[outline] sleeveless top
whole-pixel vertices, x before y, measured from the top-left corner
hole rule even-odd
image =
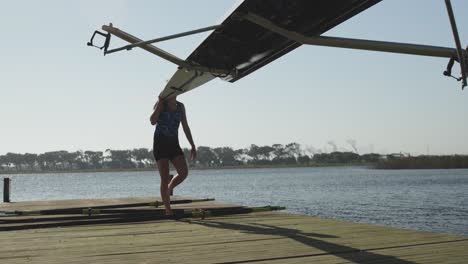
[[[162,136],[167,137],[178,137],[178,130],[182,117],[182,106],[180,102],[176,102],[177,106],[176,111],[172,112],[168,111],[167,104],[164,104],[163,108],[159,115],[159,118],[157,122],[154,137],[158,137]]]

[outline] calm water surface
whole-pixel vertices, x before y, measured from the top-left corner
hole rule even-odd
[[[203,198],[215,198],[219,201],[250,206],[277,205],[286,206],[289,212],[343,220],[442,233],[458,234],[468,236],[468,170],[371,170],[363,168],[300,168],[212,170],[191,171],[188,179],[176,190],[174,194]],[[18,201],[88,198],[134,197],[159,196],[159,176],[154,172],[112,172],[110,173],[82,173],[23,175],[12,175],[12,201]]]

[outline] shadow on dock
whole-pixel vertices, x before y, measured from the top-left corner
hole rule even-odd
[[[259,224],[253,223],[249,225],[228,223],[215,221],[211,220],[204,221],[182,220],[188,223],[201,225],[205,227],[239,231],[250,234],[265,235],[281,237],[291,239],[310,247],[323,251],[323,253],[318,253],[272,258],[252,259],[240,261],[226,262],[219,262],[219,264],[236,264],[267,261],[276,261],[320,256],[325,255],[332,255],[356,263],[367,263],[370,261],[385,261],[385,263],[405,264],[416,263],[409,261],[403,260],[393,256],[383,255],[368,251],[375,250],[390,249],[393,247],[369,249],[364,249],[364,250],[330,242],[322,240],[320,239],[333,238],[338,238],[338,237],[326,234],[310,233],[304,233],[299,230],[280,227],[271,225]]]

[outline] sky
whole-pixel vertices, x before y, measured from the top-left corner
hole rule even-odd
[[[154,129],[148,121],[158,93],[175,71],[176,66],[142,50],[134,50],[105,56],[98,50],[85,46],[93,31],[109,23],[143,39],[151,39],[220,23],[239,1],[231,0],[188,1],[184,0],[160,1],[140,0],[62,1],[58,0],[28,1],[22,0],[12,1],[0,0],[0,30],[2,37],[0,44],[0,155],[10,152],[21,153],[39,153],[58,150],[90,150],[151,148]],[[328,152],[334,150],[352,150],[350,142],[356,142],[358,152],[429,154],[468,154],[468,89],[462,91],[459,83],[442,75],[448,59],[310,46],[303,46],[237,82],[231,83],[217,79],[177,98],[186,105],[188,121],[197,146],[246,148],[253,144],[259,145],[286,144],[295,141],[311,151]],[[371,39],[455,47],[444,0],[386,0],[326,33],[327,36]],[[163,42],[156,45],[184,59],[209,33]],[[462,12],[468,10],[468,1],[452,0],[463,46],[468,45],[468,17]],[[190,146],[180,130],[181,147]],[[112,46],[117,47],[126,44],[114,38]]]

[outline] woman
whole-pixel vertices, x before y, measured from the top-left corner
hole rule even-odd
[[[181,122],[183,130],[191,146],[191,159],[196,159],[196,150],[188,124],[184,105],[176,100],[176,96],[163,100],[160,97],[154,108],[154,110],[150,118],[151,125],[156,125],[154,136],[153,152],[159,171],[161,178],[161,184],[160,189],[161,195],[165,208],[165,214],[169,216],[173,214],[170,205],[170,194],[175,187],[184,181],[188,174],[188,169],[184,154],[179,144],[178,135],[178,129]],[[176,169],[177,174],[169,183],[169,160]]]

